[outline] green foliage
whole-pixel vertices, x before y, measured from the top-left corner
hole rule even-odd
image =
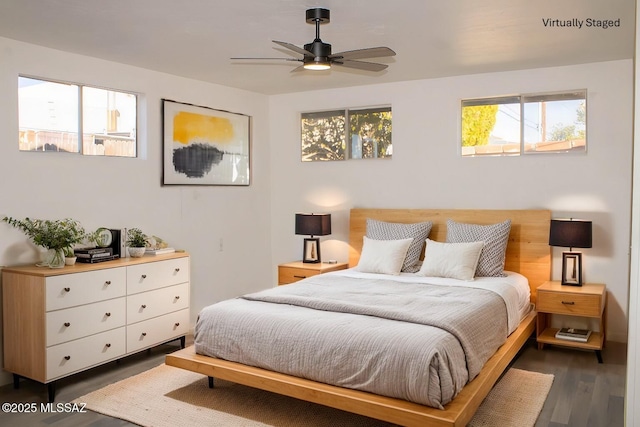
[[[391,157],[391,152],[392,116],[391,111],[381,111],[379,112],[353,112],[350,116],[350,125],[351,135],[358,135],[362,142],[362,158],[378,158]]]
[[[127,242],[126,242],[129,247],[146,247],[147,241],[147,237],[140,229],[136,228],[132,228],[127,231]]]
[[[550,141],[566,141],[574,139],[578,139],[580,137],[576,133],[576,125],[571,125],[565,126],[561,123],[557,123],[551,130],[551,134],[547,140]]]
[[[359,110],[349,111],[349,122],[347,127],[345,110],[316,113],[306,113],[302,115],[302,157],[304,161],[344,160],[347,155],[347,149],[353,135],[358,135],[362,146],[362,158],[371,158],[390,157],[392,144],[391,140],[392,124],[392,113],[383,109],[379,111],[373,110]]]
[[[462,109],[462,146],[479,146],[488,144],[490,135],[496,123],[496,118],[498,110],[498,105],[483,105],[481,106],[467,106]]]
[[[46,220],[26,218],[22,220],[15,219],[11,217],[5,217],[1,220],[8,224],[23,231],[36,245],[49,249],[63,249],[68,253],[71,248],[76,244],[82,242],[86,235],[85,231],[79,222],[70,218],[59,220]]]
[[[336,114],[322,117],[303,117],[302,122],[302,158],[306,161],[311,161],[344,160],[346,148],[345,143],[345,119],[344,115]]]

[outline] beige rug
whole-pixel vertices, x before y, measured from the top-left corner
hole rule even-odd
[[[160,366],[105,387],[74,400],[75,403],[86,403],[88,409],[147,427],[176,427],[209,426],[242,427],[276,426],[281,427],[330,427],[336,426],[389,427],[388,423],[279,395],[216,379],[214,389],[209,389],[207,376],[164,365]],[[534,426],[553,381],[553,376],[520,370],[512,368],[507,372],[485,400],[469,425],[476,427],[486,426],[519,427]]]

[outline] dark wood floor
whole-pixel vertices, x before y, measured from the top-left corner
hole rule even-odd
[[[581,426],[597,427],[601,426],[624,427],[624,393],[626,369],[626,345],[618,343],[610,343],[603,351],[604,364],[598,364],[594,353],[557,347],[547,347],[540,352],[533,341],[529,341],[512,366],[521,369],[554,374],[554,382],[536,426],[540,427]],[[179,348],[179,342],[164,345],[123,359],[117,364],[113,362],[59,381],[57,387],[56,402],[67,402],[109,384],[144,371],[163,363],[165,355]],[[129,423],[89,411],[81,414],[50,413],[14,414],[0,413],[0,426],[46,427],[68,427],[83,426],[100,427],[133,426]],[[22,380],[17,391],[10,385],[0,387],[0,402],[43,403],[47,398],[46,386],[32,381]]]

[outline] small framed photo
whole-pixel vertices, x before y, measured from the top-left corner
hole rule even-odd
[[[304,250],[303,263],[320,263],[320,246],[318,238],[304,238]]]
[[[578,286],[582,286],[582,254],[578,252],[563,252],[562,265],[562,285]]]

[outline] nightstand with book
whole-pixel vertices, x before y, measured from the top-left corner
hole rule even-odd
[[[607,296],[605,284],[593,284],[587,283],[582,286],[564,286],[558,281],[549,281],[537,288],[537,329],[536,334],[539,349],[543,349],[545,344],[557,345],[561,346],[591,350],[595,351],[599,363],[603,363],[601,352],[605,342],[606,320],[606,304]],[[553,314],[575,317],[596,319],[598,323],[598,330],[590,330],[567,327],[559,328],[551,326],[551,318]]]

